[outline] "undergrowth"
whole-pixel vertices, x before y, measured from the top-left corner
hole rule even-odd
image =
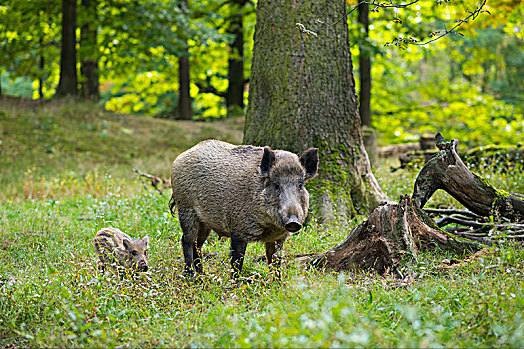
[[[72,172],[70,168],[89,158],[85,153],[68,159],[67,150],[59,150],[64,162],[43,161],[34,170],[32,161],[45,149],[39,144],[39,152],[29,149],[25,160],[18,156],[2,160],[1,184],[9,189],[2,194],[0,205],[0,340],[7,347],[382,347],[524,347],[523,247],[519,244],[507,241],[487,249],[469,262],[451,267],[442,263],[443,259],[463,259],[467,257],[440,250],[422,253],[412,278],[404,280],[376,275],[372,272],[327,274],[299,263],[293,256],[325,251],[342,241],[361,218],[348,226],[312,222],[285,244],[282,280],[278,281],[262,260],[263,244],[248,244],[244,269],[239,283],[232,281],[228,266],[229,241],[212,234],[203,249],[205,274],[194,282],[181,277],[183,265],[178,218],[170,216],[167,206],[169,189],[162,195],[133,176],[131,169],[136,159],[120,161],[109,153],[99,158],[94,167]],[[110,272],[103,276],[97,272],[92,242],[95,232],[106,226],[117,227],[133,237],[150,236],[150,271],[136,276],[121,278]],[[394,199],[411,191],[418,170],[389,171],[390,163],[383,163],[375,172],[383,190]],[[505,172],[495,168],[479,168],[480,172],[499,188],[523,193],[523,170]],[[180,149],[173,145],[164,154],[143,162],[168,173],[170,163]],[[433,206],[459,206],[450,196],[439,194],[427,204]],[[17,136],[3,137],[12,149],[7,153],[25,154],[15,143]],[[21,112],[21,121],[42,118],[38,113],[29,109]],[[154,142],[174,142],[175,135],[167,132]],[[145,145],[136,145],[142,155],[147,154]],[[57,144],[54,149],[70,149],[67,145]],[[122,121],[121,125],[132,128],[132,122]],[[11,176],[3,171],[12,168],[15,175]],[[2,118],[11,117],[4,109]],[[142,128],[133,128],[135,135]]]

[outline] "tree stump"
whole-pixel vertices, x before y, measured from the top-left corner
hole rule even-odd
[[[303,258],[314,265],[329,271],[358,270],[367,270],[372,269],[381,274],[388,272],[401,272],[404,267],[412,265],[417,262],[420,249],[439,247],[461,253],[465,251],[474,251],[482,247],[481,243],[460,238],[439,229],[426,214],[415,206],[412,199],[408,196],[403,196],[398,204],[384,204],[375,209],[367,220],[353,229],[345,240],[331,250],[323,253]]]
[[[431,158],[421,170],[416,180],[413,196],[402,196],[398,204],[382,204],[372,212],[368,219],[352,230],[345,240],[327,252],[303,257],[301,259],[327,271],[360,270],[374,270],[381,274],[388,272],[393,272],[402,275],[402,270],[416,263],[420,250],[437,247],[459,253],[472,252],[493,243],[494,239],[486,234],[461,234],[443,230],[421,209],[437,189],[443,189],[476,214],[472,215],[505,217],[515,221],[523,220],[524,214],[524,202],[515,194],[510,194],[496,189],[479,176],[471,173],[461,160],[456,151],[458,141],[445,142],[440,133],[435,136],[440,153]],[[517,234],[513,237],[520,238],[518,234],[523,227],[519,224],[509,224]]]

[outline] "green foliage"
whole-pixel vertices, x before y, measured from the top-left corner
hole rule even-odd
[[[2,88],[2,93],[8,95],[20,96],[26,98],[32,98],[32,85],[31,81],[25,78],[19,77],[11,80],[8,73],[5,72],[0,74],[0,79],[1,79],[0,83]]]
[[[231,281],[228,266],[229,241],[212,234],[204,246],[206,274],[196,282],[186,283],[181,277],[183,262],[180,244],[181,232],[178,220],[169,215],[166,196],[162,196],[130,175],[134,166],[152,169],[154,174],[167,176],[171,162],[175,154],[203,138],[229,138],[221,129],[231,129],[235,125],[216,123],[189,123],[112,115],[91,104],[65,101],[61,104],[33,105],[8,104],[3,100],[0,107],[1,153],[0,168],[2,192],[0,198],[0,340],[5,346],[40,347],[288,347],[474,347],[483,346],[522,347],[524,343],[524,298],[521,266],[524,261],[523,245],[506,242],[485,251],[466,265],[448,269],[442,268],[442,259],[464,258],[440,250],[421,254],[412,279],[402,281],[369,273],[324,274],[298,263],[292,255],[326,251],[344,239],[357,221],[347,227],[336,224],[320,225],[314,220],[284,245],[283,281],[277,282],[263,261],[258,258],[264,254],[262,244],[249,244],[242,281],[237,285]],[[92,242],[95,232],[106,226],[115,226],[134,237],[150,235],[150,271],[140,276],[121,279],[111,272],[102,277],[97,273]],[[397,197],[413,185],[415,172],[399,171],[392,174],[387,163],[377,167],[379,184],[390,197]],[[478,172],[497,187],[520,192],[524,191],[524,171],[518,168],[508,173],[480,165]],[[459,205],[448,196],[436,195],[429,205]],[[15,118],[21,120],[15,127],[11,121]],[[52,148],[60,159],[54,162]]]
[[[460,28],[464,36],[448,36],[423,47],[408,45],[404,50],[383,46],[399,35],[403,38],[414,37],[420,42],[428,39],[428,33],[450,25],[464,14],[466,9],[474,4],[468,1],[436,4],[432,1],[421,1],[405,9],[381,9],[370,14],[371,23],[369,37],[364,36],[354,14],[350,19],[350,34],[355,38],[352,53],[356,63],[360,54],[357,43],[372,56],[372,124],[381,134],[380,142],[386,144],[416,140],[420,134],[441,132],[464,142],[470,146],[489,143],[501,143],[514,144],[521,141],[524,131],[524,123],[522,97],[524,90],[521,77],[524,54],[519,48],[522,44],[521,31],[515,26],[522,20],[515,14],[522,10],[522,4],[511,2],[490,2],[486,8],[491,14],[484,13],[476,20],[465,24]],[[507,18],[502,24],[497,19]]]
[[[382,78],[378,78],[371,108],[376,111],[372,121],[374,127],[382,134],[384,143],[395,143],[408,140],[416,140],[420,134],[441,132],[451,138],[459,139],[468,146],[496,143],[515,144],[522,140],[524,133],[524,118],[521,109],[512,105],[496,99],[492,96],[481,92],[479,88],[465,81],[461,82],[451,82],[437,72],[432,75],[422,82],[412,75],[402,73],[401,69],[389,70],[385,69]],[[392,79],[396,79],[396,85],[388,84]],[[431,62],[421,64],[430,66]],[[392,75],[392,70],[398,73]],[[384,82],[383,88],[379,85]]]

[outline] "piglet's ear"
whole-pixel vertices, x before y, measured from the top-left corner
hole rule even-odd
[[[261,171],[261,173],[264,177],[268,177],[269,175],[270,170],[274,163],[276,158],[275,153],[269,146],[265,146],[267,147],[264,147],[264,153],[262,158],[260,167]]]
[[[306,171],[306,175],[305,180],[313,178],[317,175],[318,169],[319,160],[318,155],[318,148],[308,148],[300,157],[300,161],[302,165]]]
[[[122,241],[123,245],[126,250],[130,250],[131,248],[131,241],[129,239],[125,238]]]
[[[143,243],[147,246],[150,240],[148,236],[144,236],[146,237],[142,238]]]

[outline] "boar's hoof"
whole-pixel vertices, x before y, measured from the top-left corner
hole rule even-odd
[[[297,231],[301,229],[302,226],[296,216],[292,216],[285,224],[285,229],[292,233]]]

